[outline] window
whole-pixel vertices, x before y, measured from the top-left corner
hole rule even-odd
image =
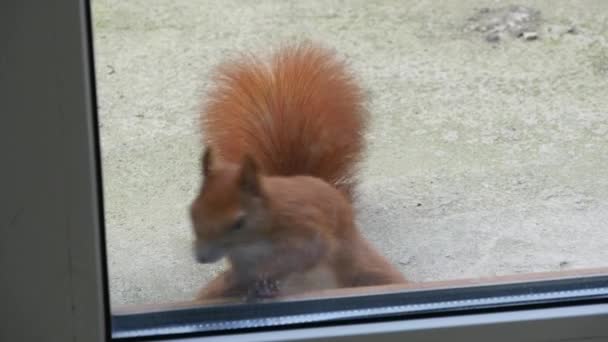
[[[473,8],[472,4],[441,6],[426,3],[402,12],[395,5],[363,3],[315,11],[313,3],[269,3],[237,5],[223,21],[213,11],[231,9],[229,4],[176,3],[94,2],[91,22],[87,3],[76,1],[45,10],[44,4],[8,6],[5,35],[10,48],[3,60],[2,83],[10,86],[3,99],[3,156],[7,156],[3,185],[2,269],[7,269],[8,304],[2,308],[20,324],[32,319],[38,330],[7,326],[0,335],[12,340],[40,339],[52,333],[57,340],[102,338],[106,321],[114,339],[169,339],[211,336],[262,340],[349,339],[377,337],[445,339],[447,333],[475,340],[492,335],[495,340],[603,339],[608,287],[602,247],[606,182],[603,178],[606,145],[602,66],[602,4],[560,4],[560,10],[536,3],[541,13],[522,7]],[[176,68],[184,63],[195,69],[211,65],[209,50],[227,52],[242,37],[219,29],[236,26],[246,33],[243,17],[252,17],[258,43],[274,37],[268,12],[283,25],[294,21],[294,32],[280,31],[289,39],[305,28],[344,49],[371,98],[370,150],[361,172],[360,196],[354,206],[365,238],[412,281],[402,285],[317,291],[255,304],[188,301],[196,289],[222,269],[196,265],[189,249],[192,236],[187,223],[187,198],[194,196],[198,179],[183,174],[197,175],[200,150],[196,129],[198,73]],[[169,24],[176,18],[186,27],[203,20],[195,12],[214,24],[217,46],[183,44],[194,37]],[[513,37],[490,24],[493,15],[507,21],[525,17],[525,30]],[[320,31],[317,22],[347,27],[338,38]],[[398,38],[411,37],[413,47],[400,50]],[[91,26],[95,37],[95,75],[92,70]],[[181,97],[189,92],[179,88],[182,81],[190,87],[189,101]],[[384,43],[400,52],[388,55]],[[23,101],[26,95],[36,96],[37,101]],[[565,56],[555,60],[542,59],[550,55]],[[409,23],[401,27],[390,26],[396,21]],[[564,22],[567,12],[575,26]]]

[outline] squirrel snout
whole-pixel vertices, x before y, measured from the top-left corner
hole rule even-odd
[[[202,263],[212,263],[217,261],[221,259],[224,255],[224,250],[221,248],[212,245],[203,241],[197,240],[194,244],[194,255],[197,262]]]

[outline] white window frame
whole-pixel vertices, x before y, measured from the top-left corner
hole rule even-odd
[[[103,226],[103,205],[96,115],[90,13],[88,0],[47,1],[1,0],[0,5],[0,292],[0,341],[110,341],[110,320]],[[505,310],[494,312],[378,322],[363,322],[356,324],[288,329],[261,332],[224,334],[220,336],[168,338],[164,341],[341,341],[367,341],[375,338],[384,341],[601,341],[608,340],[608,305],[605,297],[593,302],[547,308]]]

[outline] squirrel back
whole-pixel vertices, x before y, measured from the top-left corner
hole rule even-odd
[[[363,92],[345,66],[331,51],[307,42],[282,48],[267,62],[250,55],[221,65],[216,71],[214,82],[201,116],[204,143],[212,149],[222,161],[239,164],[244,155],[251,156],[259,166],[262,173],[271,176],[283,176],[306,175],[319,178],[351,196],[356,166],[364,149],[364,132],[367,121],[367,114],[363,102]]]

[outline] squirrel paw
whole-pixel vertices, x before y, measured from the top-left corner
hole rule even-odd
[[[265,279],[261,279],[254,282],[253,286],[249,288],[246,300],[249,302],[255,301],[261,299],[271,299],[277,297],[279,293],[278,281],[274,280]]]

